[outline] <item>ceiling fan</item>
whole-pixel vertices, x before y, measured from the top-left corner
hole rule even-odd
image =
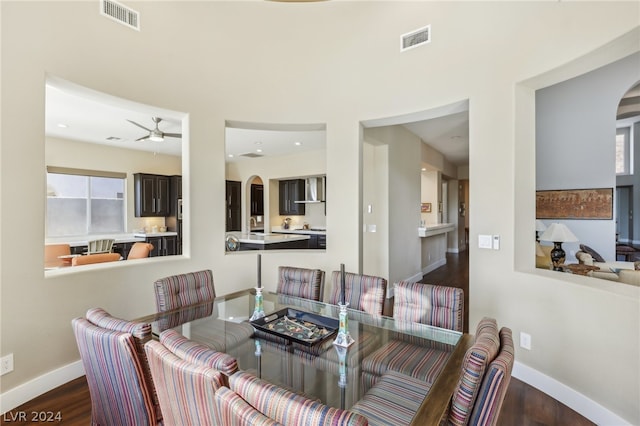
[[[163,119],[159,117],[152,117],[152,121],[156,124],[154,129],[150,129],[142,125],[131,120],[126,119],[131,123],[149,132],[150,133],[146,136],[136,139],[136,141],[149,140],[159,142],[163,141],[165,137],[182,138],[182,133],[167,133],[160,131],[158,125]]]

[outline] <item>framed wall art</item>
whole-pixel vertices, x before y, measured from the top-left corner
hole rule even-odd
[[[596,189],[549,190],[536,191],[536,219],[592,219],[611,220],[613,217],[613,188],[598,188]]]
[[[421,213],[430,213],[432,210],[431,203],[421,203]]]

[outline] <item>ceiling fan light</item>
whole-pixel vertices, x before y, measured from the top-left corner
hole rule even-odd
[[[161,142],[165,139],[161,136],[155,135],[151,135],[149,138],[149,140],[156,142]]]

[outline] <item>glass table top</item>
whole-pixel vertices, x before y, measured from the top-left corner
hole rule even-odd
[[[316,344],[302,344],[255,328],[249,321],[255,307],[255,289],[250,289],[217,298],[213,301],[139,319],[151,322],[154,336],[167,329],[175,329],[188,338],[235,357],[241,370],[250,372],[267,381],[309,397],[321,400],[324,404],[338,408],[349,409],[364,395],[371,385],[369,357],[382,351],[398,340],[409,343],[419,351],[424,351],[425,356],[436,350],[444,360],[439,367],[430,373],[429,380],[435,381],[460,340],[462,333],[426,325],[396,321],[391,317],[371,315],[357,310],[347,309],[349,334],[355,342],[346,348],[334,345],[335,334]],[[332,319],[339,319],[339,306],[267,292],[263,292],[264,313],[268,316],[272,313],[286,308]]]

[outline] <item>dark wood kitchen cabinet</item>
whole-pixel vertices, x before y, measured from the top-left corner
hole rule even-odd
[[[170,215],[170,204],[171,182],[169,176],[139,173],[135,173],[134,179],[135,217],[166,216]]]
[[[226,206],[226,231],[241,231],[241,182],[237,181],[226,181],[226,198],[225,202]]]
[[[296,203],[296,201],[305,201],[305,183],[304,179],[295,179],[291,180],[283,180],[279,181],[279,215],[305,215],[305,203]]]
[[[255,184],[251,184],[251,215],[253,216],[260,215],[264,215],[264,189],[263,185]]]
[[[169,256],[177,254],[177,236],[154,236],[152,237],[147,237],[145,242],[152,244],[154,247],[150,253],[149,257],[164,256]]]

